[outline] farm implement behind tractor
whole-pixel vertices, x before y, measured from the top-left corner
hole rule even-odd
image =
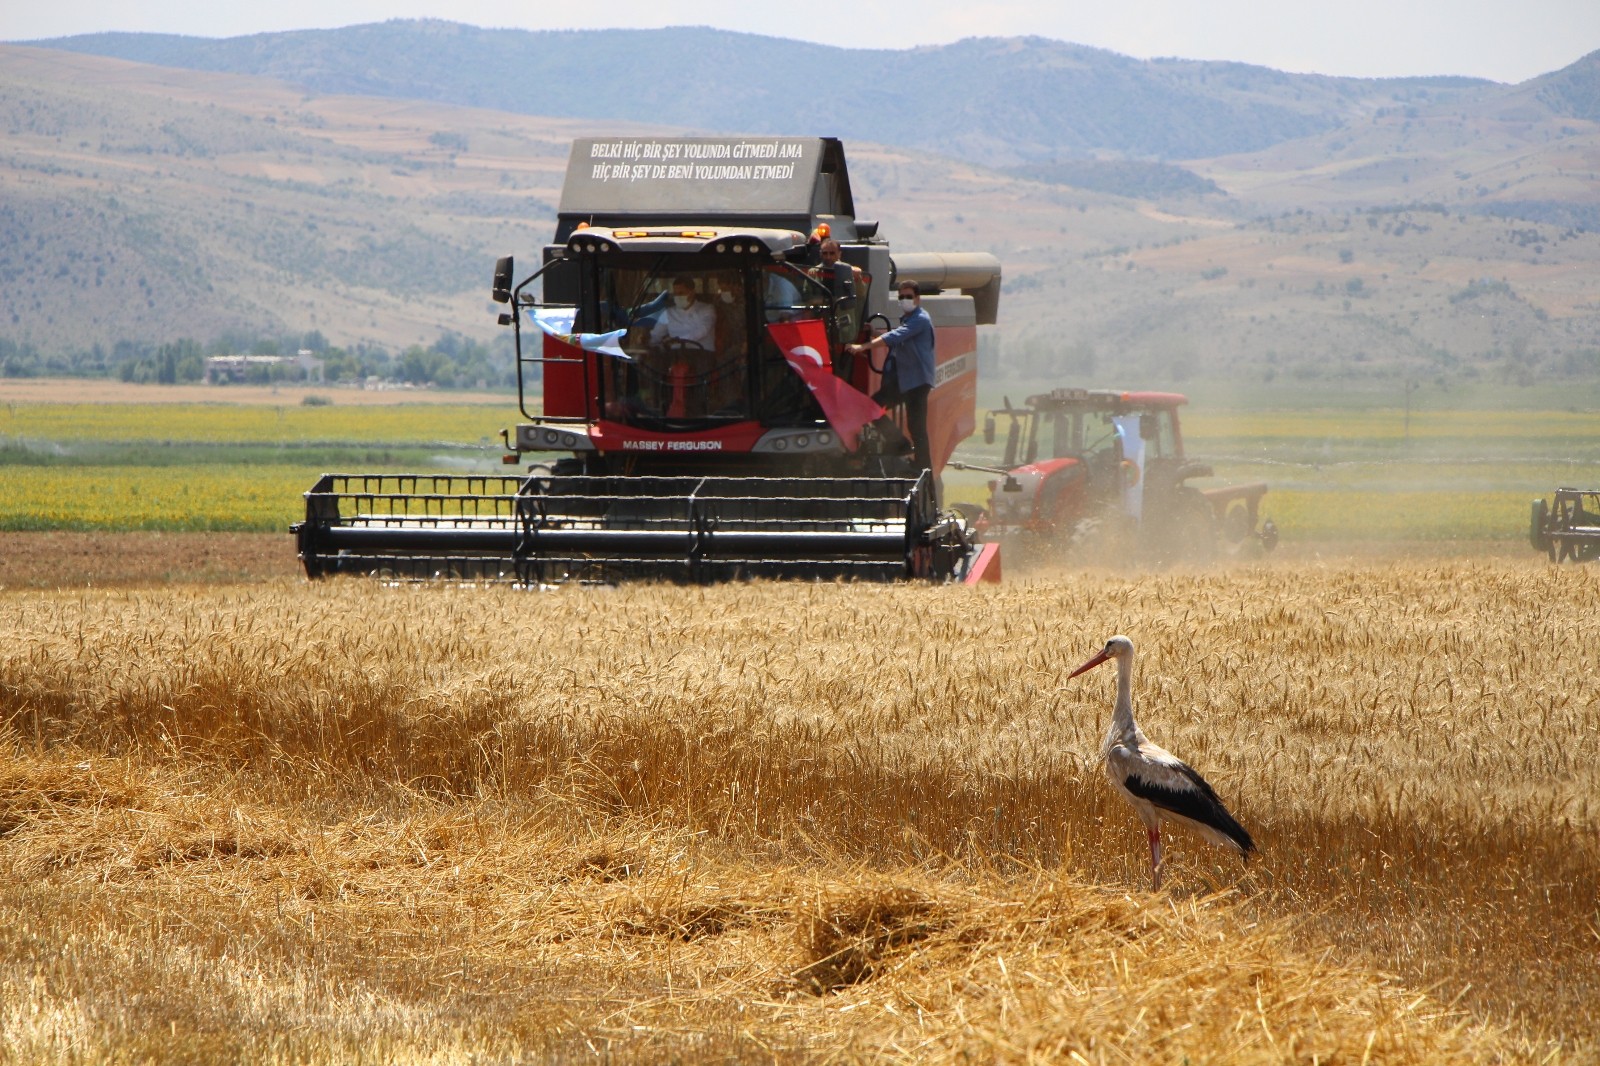
[[[1570,560],[1584,562],[1600,558],[1600,490],[1590,489],[1561,488],[1556,491],[1552,500],[1537,499],[1533,501],[1530,529],[1530,541],[1534,549],[1546,552],[1552,562]]]
[[[748,578],[997,580],[998,549],[982,543],[960,514],[940,507],[937,473],[975,424],[978,326],[996,321],[1000,264],[984,253],[892,255],[875,222],[857,220],[842,144],[831,137],[581,139],[573,144],[555,236],[533,271],[520,279],[511,255],[496,262],[491,294],[515,340],[521,423],[502,432],[508,465],[535,456],[526,474],[498,476],[326,474],[306,495],[306,520],[294,527],[307,575],[357,574],[539,584],[640,579],[706,582]],[[932,471],[913,466],[903,431],[871,399],[885,367],[845,349],[890,324],[897,284],[915,283],[936,330],[936,382],[928,401]],[[839,261],[824,260],[823,242],[838,241]]]

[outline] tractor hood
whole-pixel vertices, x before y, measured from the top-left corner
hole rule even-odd
[[[1028,526],[1040,518],[1036,511],[1041,503],[1043,485],[1053,476],[1057,476],[1081,465],[1080,459],[1066,458],[1042,460],[1015,468],[1010,475],[1017,487],[1007,492],[1000,481],[995,483],[991,493],[990,509],[993,522],[1003,526]]]

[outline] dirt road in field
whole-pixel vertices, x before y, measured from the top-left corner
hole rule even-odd
[[[207,584],[245,583],[298,578],[303,574],[290,533],[148,533],[0,532],[0,589],[106,587],[196,583]],[[1222,560],[1214,568],[1221,571],[1260,567],[1298,569],[1343,565],[1426,560],[1498,558],[1539,564],[1543,558],[1515,543],[1470,541],[1448,544],[1387,541],[1374,543],[1286,545],[1267,557]],[[1007,579],[1021,582],[1063,580],[1085,569],[1019,558],[1006,565]]]
[[[136,533],[0,532],[0,588],[71,588],[150,585],[173,583],[236,583],[291,578],[301,573],[292,536],[287,533]]]

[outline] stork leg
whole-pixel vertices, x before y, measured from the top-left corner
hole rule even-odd
[[[1150,849],[1154,891],[1160,891],[1162,880],[1162,866],[1160,833],[1159,826],[1148,828],[1147,835]]]

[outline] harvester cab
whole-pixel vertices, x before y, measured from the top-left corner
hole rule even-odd
[[[1000,266],[989,254],[892,254],[876,223],[857,219],[842,143],[834,138],[584,138],[573,143],[554,239],[524,278],[511,255],[497,261],[491,293],[515,339],[521,422],[503,433],[508,465],[535,458],[526,475],[476,485],[431,479],[423,490],[333,474],[308,495],[308,519],[299,529],[308,572],[422,570],[517,581],[615,580],[639,577],[705,581],[757,576],[968,579],[998,573],[997,555],[939,503],[937,477],[956,445],[975,430],[977,326],[996,321]],[[916,281],[936,328],[937,371],[928,411],[934,470],[914,469],[907,444],[871,399],[885,367],[845,348],[889,325],[896,284]],[[824,240],[838,241],[842,258],[831,265],[820,256]]]

